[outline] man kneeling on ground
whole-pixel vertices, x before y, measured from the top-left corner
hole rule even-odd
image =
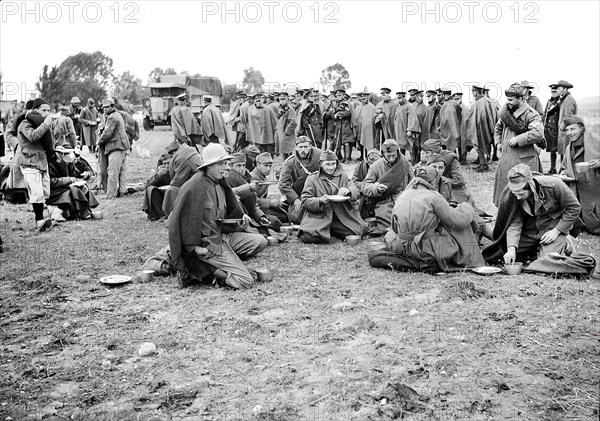
[[[455,271],[470,267],[481,266],[484,262],[474,233],[471,226],[476,214],[473,208],[469,203],[463,203],[454,208],[435,189],[431,184],[438,176],[437,172],[431,165],[420,170],[396,201],[392,213],[392,226],[385,236],[385,242],[389,250],[371,254],[368,259],[371,266],[381,268],[393,268],[397,270],[426,271]]]
[[[231,157],[220,144],[212,143],[205,147],[202,153],[203,163],[198,172],[182,186],[168,220],[169,228],[169,241],[172,261],[178,272],[177,277],[180,286],[184,287],[194,280],[199,280],[211,274],[217,281],[236,289],[243,288],[251,288],[253,284],[253,277],[240,259],[253,257],[266,248],[267,242],[263,235],[243,232],[247,227],[250,219],[243,211],[233,191],[224,177],[231,169]],[[243,219],[241,225],[225,224],[223,219]]]
[[[367,227],[365,223],[360,216],[358,209],[359,192],[355,185],[351,182],[341,166],[335,153],[328,150],[322,153],[320,157],[320,169],[308,176],[301,197],[302,205],[305,210],[299,229],[299,238],[304,243],[329,243],[332,235],[338,237],[343,238],[348,235],[355,235],[362,236]],[[347,201],[333,202],[328,198],[333,195],[349,197]]]

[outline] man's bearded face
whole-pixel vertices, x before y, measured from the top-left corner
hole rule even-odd
[[[299,156],[303,159],[307,158],[311,148],[310,144],[306,142],[296,145],[296,150]]]

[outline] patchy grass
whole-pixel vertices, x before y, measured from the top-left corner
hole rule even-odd
[[[179,291],[174,278],[157,278],[151,283],[134,282],[119,288],[107,288],[97,283],[100,277],[112,273],[135,275],[145,260],[167,243],[167,229],[163,222],[149,222],[141,211],[142,194],[100,203],[105,215],[104,220],[66,223],[46,233],[35,233],[29,206],[0,205],[5,252],[0,255],[0,419],[89,420],[393,420],[521,419],[525,420],[598,419],[600,362],[598,295],[600,287],[597,276],[589,280],[565,279],[534,275],[480,277],[469,272],[437,276],[370,269],[363,246],[350,247],[340,241],[327,246],[303,245],[294,239],[268,249],[247,263],[250,268],[269,267],[277,272],[273,282],[256,285],[252,290],[235,292],[203,285]],[[151,153],[151,158],[130,157],[130,180],[142,181],[151,173],[162,146],[170,141],[170,131],[145,132],[141,145]],[[493,172],[480,175],[464,166],[469,186],[484,210],[495,212],[491,202]],[[599,258],[600,240],[584,234],[577,241],[580,250]],[[136,351],[143,342],[154,342],[159,350],[154,356],[139,358]]]

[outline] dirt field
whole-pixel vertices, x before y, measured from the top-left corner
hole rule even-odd
[[[269,249],[247,263],[250,268],[269,267],[277,272],[273,282],[256,285],[252,290],[236,292],[203,285],[180,291],[174,277],[110,288],[98,284],[99,277],[110,274],[135,275],[145,260],[167,243],[167,230],[164,222],[149,222],[141,209],[142,194],[100,203],[106,217],[102,220],[64,223],[46,233],[36,233],[29,206],[0,203],[1,235],[6,247],[0,258],[0,420],[320,420],[598,420],[600,364],[599,277],[582,280],[533,275],[481,277],[470,272],[440,276],[399,273],[369,268],[363,244],[353,247],[340,242],[325,246],[306,246],[294,239]],[[160,149],[170,140],[170,131],[144,132],[135,156],[130,159],[130,181],[143,181],[152,171]],[[490,212],[494,172],[480,175],[463,166],[469,187],[482,207]],[[600,238],[582,234],[576,242],[579,250],[600,259]],[[143,342],[154,342],[158,352],[148,357],[138,357],[137,350]]]

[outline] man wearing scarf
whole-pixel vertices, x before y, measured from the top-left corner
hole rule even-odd
[[[263,93],[258,93],[254,95],[254,103],[248,108],[248,123],[247,130],[248,141],[258,147],[261,152],[268,152],[272,154],[275,152],[275,134],[277,130],[277,117],[271,107],[265,106]]]
[[[551,96],[548,101],[543,114],[544,118],[544,135],[547,144],[546,151],[550,153],[550,168],[546,175],[551,175],[556,174],[559,128],[559,120],[560,104],[558,100],[557,84],[554,84],[549,85],[551,92]]]
[[[569,140],[564,129],[564,121],[568,116],[577,115],[578,108],[575,100],[569,90],[574,87],[572,84],[565,80],[561,80],[556,83],[558,98],[557,102],[559,106],[559,117],[558,150],[559,158],[562,162],[562,156],[564,155],[566,146]]]
[[[360,216],[357,204],[359,197],[359,191],[348,178],[337,158],[336,154],[328,150],[321,154],[319,162],[320,170],[308,176],[302,194],[302,207],[306,210],[301,222],[298,236],[303,243],[330,243],[332,236],[343,238],[348,235],[355,235],[362,236],[367,226]],[[348,196],[348,201],[338,202],[332,202],[328,197],[332,195]]]
[[[285,198],[285,202],[284,207],[288,205],[288,218],[291,223],[300,223],[302,216],[301,195],[308,175],[319,169],[319,159],[322,152],[317,147],[311,146],[312,140],[306,136],[298,136],[296,140],[296,146],[294,154],[284,161],[281,171],[278,186],[279,191]]]
[[[477,240],[471,227],[475,216],[474,208],[466,202],[454,208],[449,205],[442,195],[438,193],[432,184],[438,176],[437,171],[431,166],[423,167],[397,199],[394,206],[391,228],[384,237],[388,250],[375,253],[369,255],[369,262],[372,267],[414,271],[458,271],[468,267],[480,266],[484,264]]]
[[[50,127],[56,117],[50,114],[50,105],[43,99],[37,98],[32,105],[32,111],[26,115],[18,127],[18,145],[15,152],[15,161],[22,172],[29,196],[29,201],[32,205],[35,216],[36,226],[39,231],[44,231],[51,226],[53,220],[44,218],[44,207],[45,201],[50,195],[50,180],[48,170],[48,157],[54,157],[53,144]]]
[[[381,148],[384,157],[376,161],[370,168],[363,182],[361,190],[364,195],[371,198],[373,202],[376,202],[374,209],[378,229],[382,233],[386,231],[390,226],[391,222],[392,210],[395,198],[406,188],[406,186],[413,176],[412,167],[404,155],[400,154],[397,142],[393,139],[388,139],[383,144]]]
[[[176,104],[171,111],[171,127],[176,140],[180,143],[184,143],[191,146],[195,146],[202,135],[202,129],[196,118],[187,104],[187,93],[182,93],[176,97]]]
[[[88,146],[88,150],[91,154],[95,152],[97,140],[97,129],[99,120],[98,116],[98,112],[95,106],[95,102],[93,98],[89,98],[86,107],[83,108],[79,116],[79,121],[82,126],[82,134],[83,138],[82,145],[84,144]]]
[[[414,136],[420,132],[420,127],[413,107],[406,99],[406,92],[397,92],[397,107],[395,111],[395,119],[394,123],[395,131],[395,138],[404,154],[407,149],[412,154],[414,142]]]
[[[532,171],[539,172],[540,168],[537,145],[541,145],[545,149],[545,143],[543,135],[543,127],[539,114],[530,108],[523,99],[522,86],[515,82],[505,92],[507,103],[501,108],[498,121],[495,127],[494,134],[495,143],[502,152],[496,173],[493,199],[495,206],[499,207],[501,194],[508,182],[507,175],[511,168],[520,163],[528,165]]]
[[[235,289],[244,289],[253,287],[253,277],[240,259],[253,257],[267,247],[267,241],[262,235],[244,232],[248,226],[250,219],[243,211],[234,193],[225,176],[231,169],[232,156],[228,155],[223,146],[212,142],[202,150],[203,163],[198,173],[182,186],[168,220],[169,230],[169,242],[171,257],[174,266],[177,270],[177,279],[180,287],[185,287],[195,280],[199,281],[208,276],[212,276],[216,281]],[[241,219],[242,223],[230,224],[222,221],[230,218]]]
[[[162,202],[162,212],[165,217],[168,217],[173,207],[181,187],[196,173],[202,164],[202,159],[197,151],[196,147],[185,144],[181,144],[170,161],[169,166],[169,175],[170,181],[169,185],[164,192],[164,198]]]
[[[582,212],[581,216],[587,232],[600,236],[600,140],[597,135],[586,129],[583,119],[577,116],[569,116],[564,121],[565,130],[570,141],[567,145],[560,171],[561,175],[574,178],[575,182],[569,184],[581,204]],[[586,171],[578,170],[577,164],[588,163],[590,168]]]
[[[468,117],[467,130],[467,137],[477,149],[478,159],[472,163],[479,165],[475,168],[475,172],[485,172],[489,171],[488,159],[492,152],[492,147],[494,144],[494,134],[495,126],[498,120],[497,116],[498,114],[494,104],[485,96],[483,87],[473,86],[471,91],[475,100]]]

